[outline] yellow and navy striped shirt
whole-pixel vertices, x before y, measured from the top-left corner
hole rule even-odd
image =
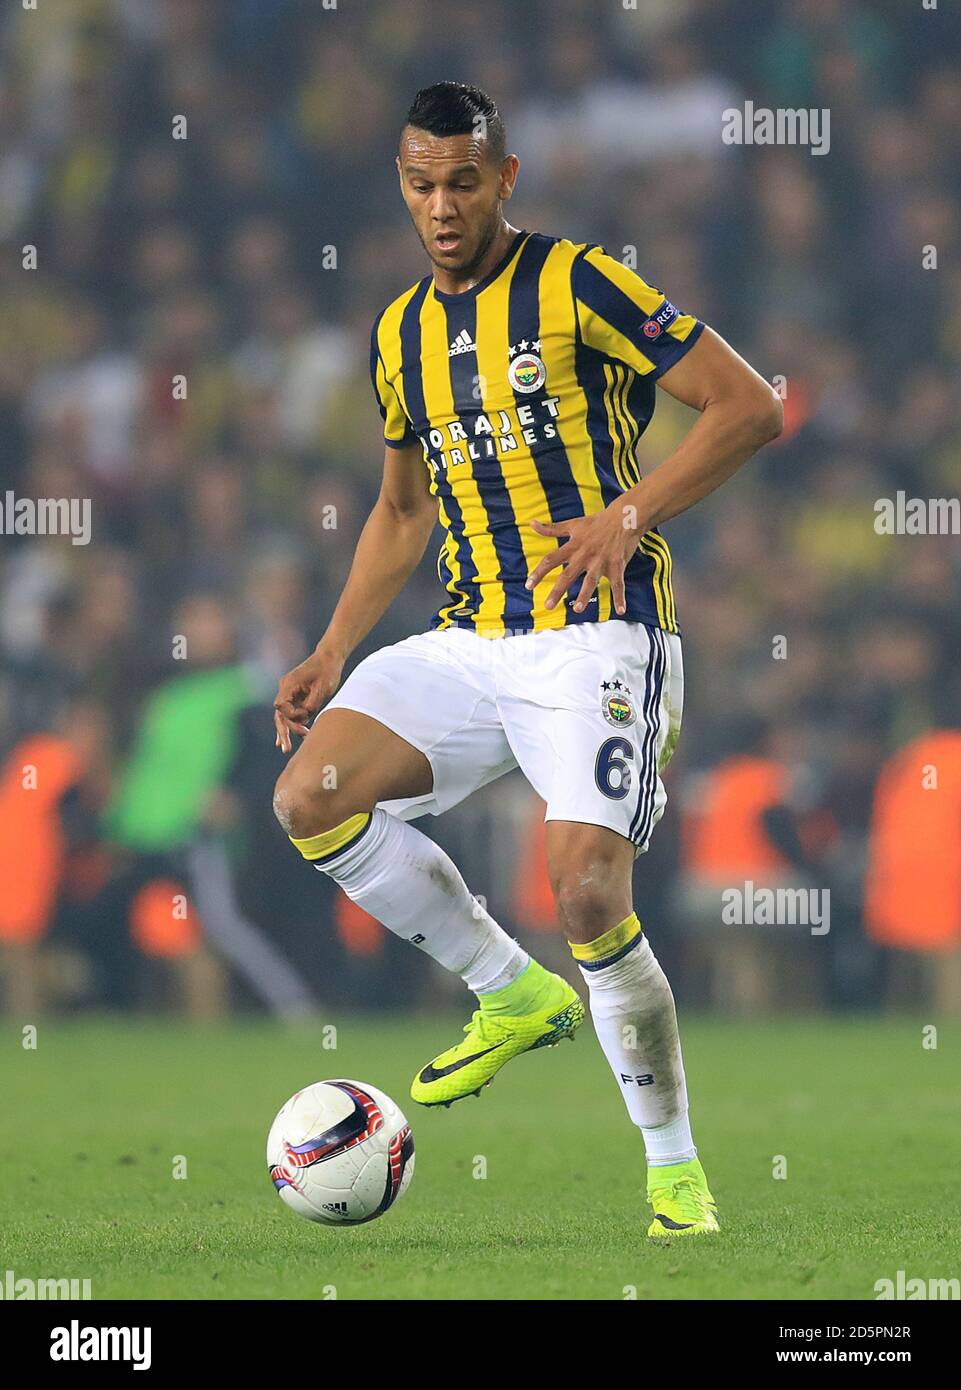
[[[668,545],[655,528],[644,534],[626,569],[626,614],[615,613],[609,581],[602,579],[594,601],[579,615],[571,607],[579,587],[552,611],[544,606],[559,572],[552,572],[530,593],[524,587],[529,572],[559,541],[533,531],[532,519],[557,522],[600,511],[639,480],[634,450],[654,411],[655,380],[691,348],[704,327],[600,247],[520,231],[500,264],[473,288],[455,295],[439,291],[429,275],[396,299],[378,317],[371,337],[371,375],[389,446],[404,447],[420,440],[446,534],[436,567],[449,597],[432,621],[434,628],[466,627],[490,637],[621,617],[678,632]]]

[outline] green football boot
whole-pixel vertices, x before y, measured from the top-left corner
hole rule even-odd
[[[654,1219],[647,1233],[651,1238],[668,1239],[719,1232],[716,1204],[708,1187],[706,1178],[700,1161],[696,1158],[685,1162],[661,1167],[653,1167],[648,1170],[648,1200],[654,1211]]]
[[[573,1035],[585,1017],[585,1006],[574,989],[560,977],[545,970],[533,960],[516,982],[493,994],[481,996],[481,1008],[475,1011],[461,1042],[438,1055],[413,1078],[410,1096],[421,1105],[447,1105],[473,1094],[478,1095],[504,1065],[523,1052],[553,1045]]]

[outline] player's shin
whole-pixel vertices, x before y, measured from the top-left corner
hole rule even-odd
[[[666,977],[642,931],[635,913],[593,942],[572,945],[572,952],[589,987],[591,1012],[596,1033],[624,1097],[631,1119],[642,1131],[649,1166],[664,1166],[691,1160],[696,1154],[688,1117],[688,1100],[673,995]]]
[[[290,839],[305,858],[336,881],[346,894],[396,935],[419,947],[445,968],[460,975],[469,989],[479,994],[502,990],[513,983],[530,962],[528,954],[505,932],[471,893],[453,862],[442,849],[416,828],[379,809],[356,816],[335,829],[306,839]]]

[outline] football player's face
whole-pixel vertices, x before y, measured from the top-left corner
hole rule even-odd
[[[397,164],[403,195],[417,232],[432,263],[448,272],[467,276],[483,258],[498,231],[502,218],[501,204],[511,196],[517,170],[517,159],[509,155],[500,165],[490,160],[486,139],[467,134],[440,138],[409,125],[403,132]]]

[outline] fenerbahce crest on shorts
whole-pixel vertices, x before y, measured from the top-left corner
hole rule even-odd
[[[604,718],[611,725],[618,728],[628,728],[635,723],[636,715],[631,699],[630,689],[622,682],[616,681],[601,683],[601,707]]]

